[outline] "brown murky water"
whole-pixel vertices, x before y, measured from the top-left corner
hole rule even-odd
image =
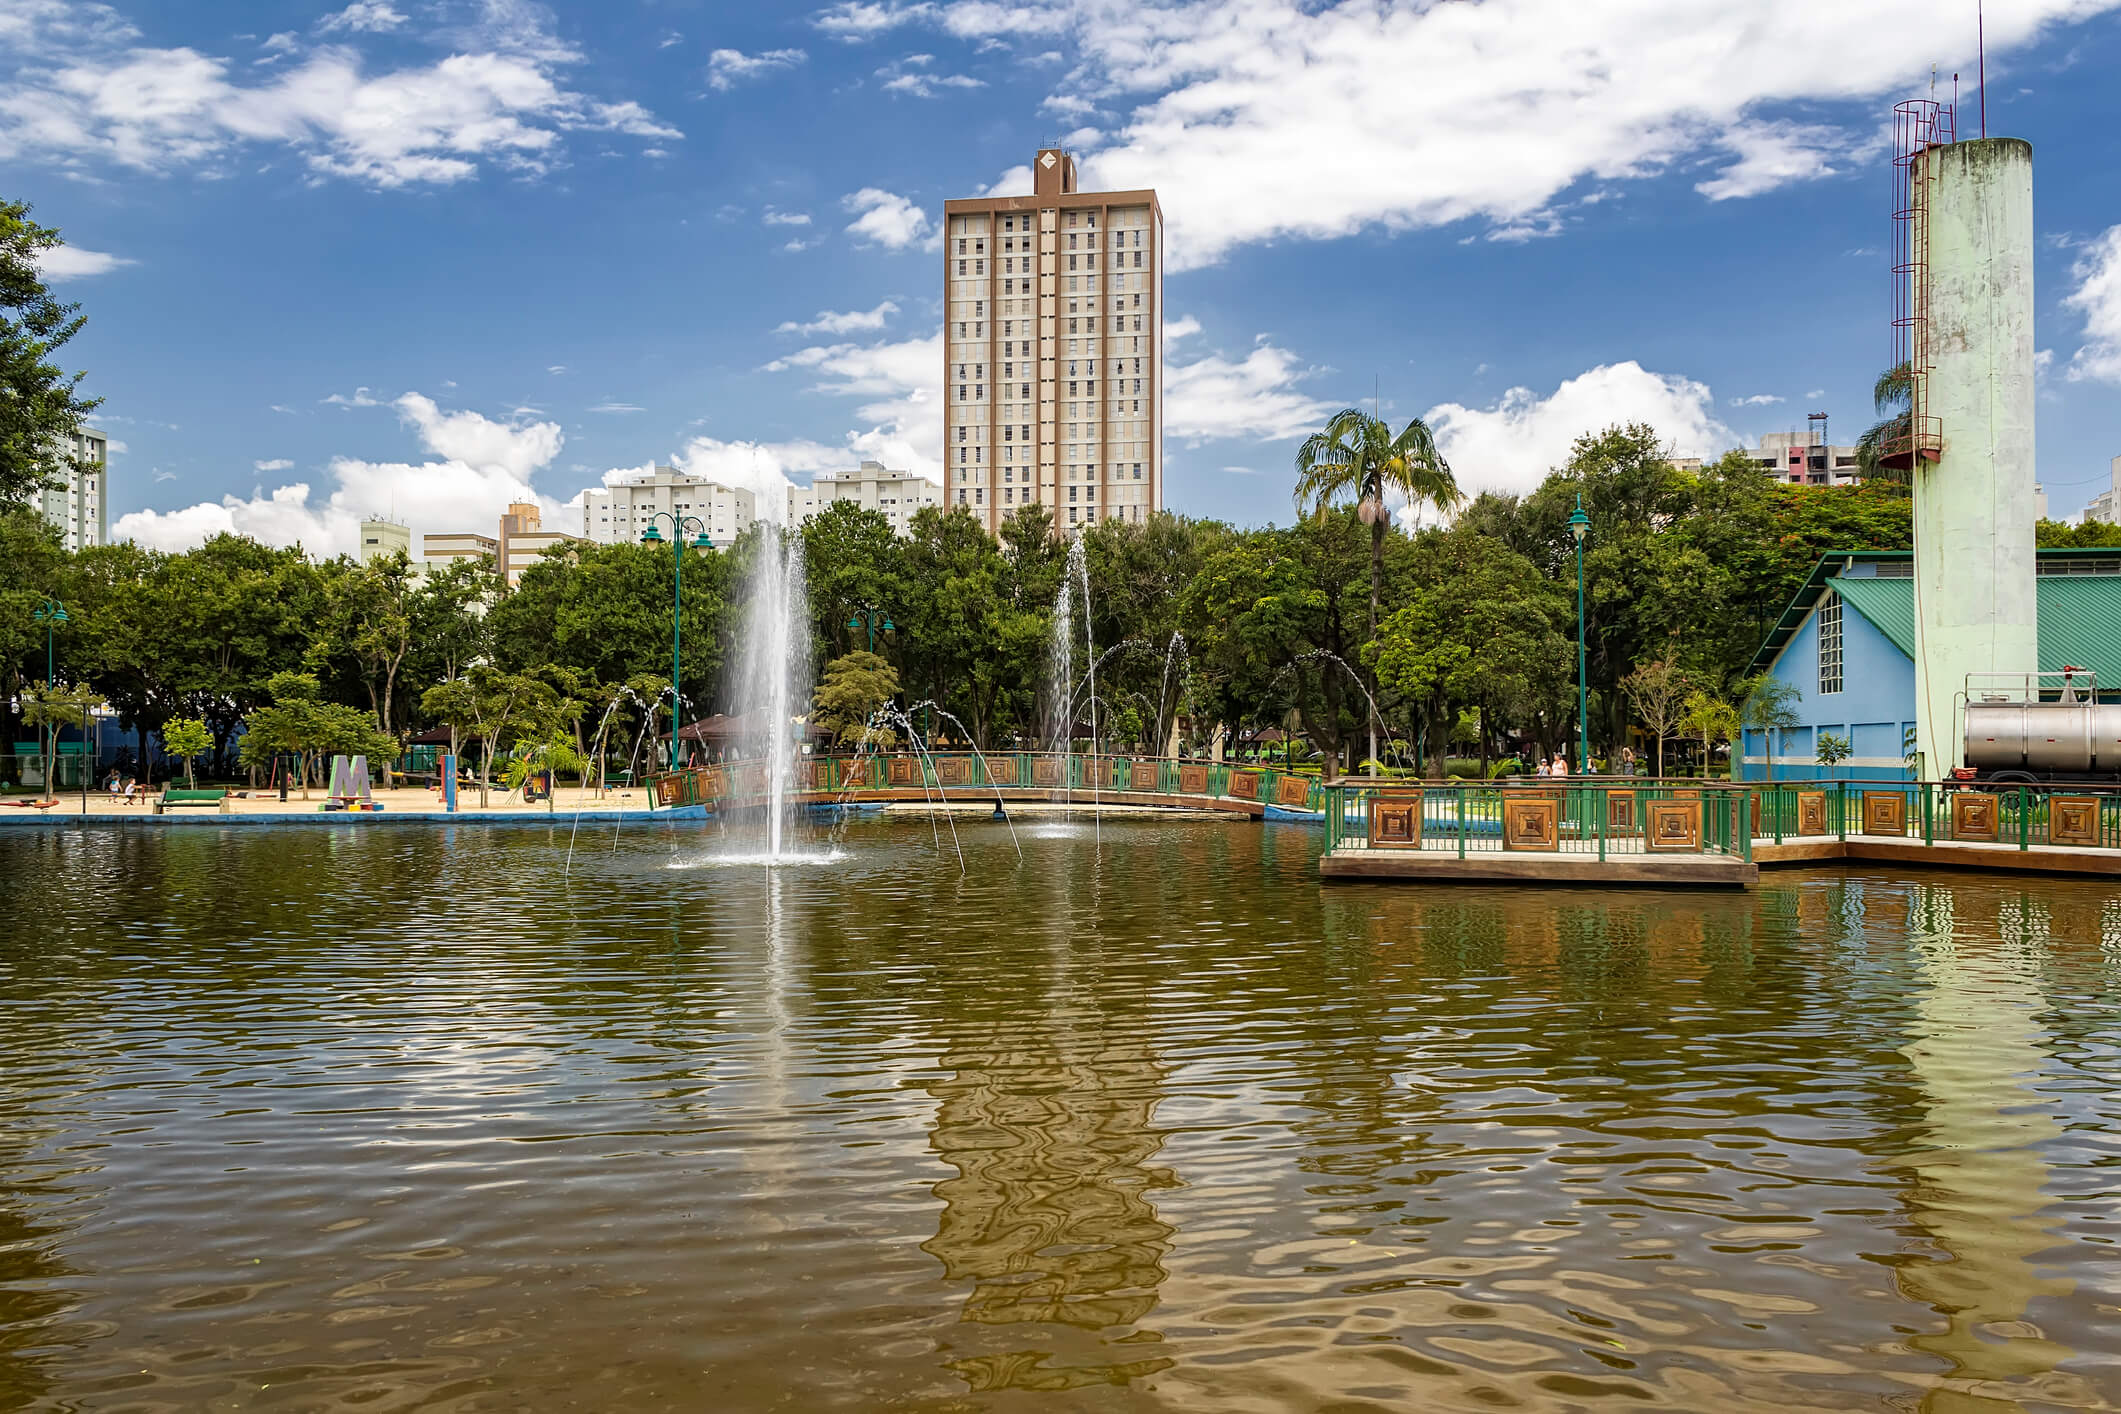
[[[0,834],[0,1407],[46,1409],[1762,1410],[2113,1409],[2121,1388],[2121,889],[2093,882],[1826,873],[1772,876],[1751,896],[1318,886],[1309,829],[1204,822],[1021,823],[1023,864],[998,823],[960,821],[968,877],[919,821],[857,824],[837,865],[765,870],[708,865],[703,831],[586,835],[564,881],[565,830],[392,828]]]

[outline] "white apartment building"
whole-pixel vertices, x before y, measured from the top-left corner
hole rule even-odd
[[[699,520],[715,549],[726,549],[757,517],[756,499],[752,491],[730,487],[659,465],[651,473],[633,475],[615,483],[584,492],[581,534],[596,543],[609,544],[638,540],[656,514],[674,514]],[[662,535],[671,534],[668,519],[659,524]]]
[[[897,535],[908,534],[912,517],[924,506],[941,505],[944,492],[937,482],[909,471],[888,469],[879,462],[865,459],[855,471],[817,473],[810,486],[790,486],[787,495],[790,526],[798,526],[833,504],[844,500],[885,515]]]
[[[1045,503],[1062,533],[1103,517],[1139,521],[1162,506],[1162,218],[1155,191],[1078,193],[1074,158],[1055,146],[1035,156],[1033,194],[947,201],[944,220],[946,505],[969,509],[992,534],[1006,516],[1027,503]]]
[[[361,522],[359,528],[359,560],[364,563],[389,557],[400,552],[411,555],[411,531],[409,527],[395,522],[379,519],[368,519]]]
[[[37,492],[37,506],[42,515],[59,530],[68,552],[108,543],[107,466],[108,438],[101,431],[83,426],[70,440],[69,466],[56,473],[53,484]]]
[[[2097,521],[2109,523],[2121,522],[2121,456],[2115,456],[2110,463],[2110,487],[2090,500],[2078,518],[2080,523],[2086,521]]]

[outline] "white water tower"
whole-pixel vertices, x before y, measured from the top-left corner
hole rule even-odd
[[[1888,451],[1887,462],[1911,467],[1914,493],[1914,577],[1917,746],[1925,778],[1936,779],[1962,764],[1961,699],[1970,674],[2033,674],[2037,667],[2032,148],[2020,138],[1953,140],[1951,109],[1918,102],[1901,105],[1900,167],[1905,185],[1900,221],[1902,290],[1896,325],[1910,373],[1911,415],[1908,436]]]

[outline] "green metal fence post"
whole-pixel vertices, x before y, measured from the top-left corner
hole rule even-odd
[[[1606,811],[1601,810],[1596,813],[1596,827],[1598,843],[1598,857],[1601,864],[1606,861],[1606,826],[1607,822]]]
[[[2029,849],[2030,818],[2029,793],[2027,786],[2022,785],[2018,786],[2019,847],[2022,852]]]
[[[1931,783],[1925,782],[1920,785],[1922,800],[1923,826],[1923,841],[1926,846],[1933,844],[1934,823],[1933,818],[1933,807],[1934,801]]]
[[[1457,821],[1457,855],[1460,860],[1464,859],[1466,851],[1467,821],[1466,814],[1468,802],[1466,788],[1460,786],[1455,788],[1455,810]]]
[[[1846,789],[1843,783],[1835,782],[1835,805],[1837,838],[1844,843],[1846,839]]]

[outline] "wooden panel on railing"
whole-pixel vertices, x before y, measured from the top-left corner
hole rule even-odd
[[[1000,785],[1017,785],[1019,775],[1017,758],[1011,755],[987,757],[986,765],[988,778],[992,783]]]
[[[1129,771],[1129,789],[1138,792],[1155,792],[1160,790],[1160,764],[1155,761],[1136,761],[1131,764]]]
[[[2099,800],[2091,796],[2051,796],[2048,800],[2048,844],[2060,846],[2096,847],[2098,843]]]
[[[1057,757],[1044,756],[1036,758],[1031,762],[1032,772],[1032,784],[1038,787],[1061,789],[1066,783],[1066,759]]]
[[[1796,793],[1796,834],[1800,836],[1821,836],[1828,833],[1827,812],[1826,806],[1827,796],[1825,791],[1801,791]]]
[[[886,784],[891,787],[918,787],[924,783],[918,758],[911,756],[892,756],[886,759]]]
[[[676,775],[660,776],[655,782],[655,790],[658,803],[664,807],[678,805],[683,788],[683,778]]]
[[[1503,803],[1504,821],[1503,842],[1505,850],[1554,850],[1558,848],[1559,801],[1550,796],[1506,796]]]
[[[1204,795],[1208,793],[1208,769],[1207,765],[1191,764],[1183,764],[1178,767],[1179,789],[1181,793],[1192,795]]]
[[[1259,773],[1239,770],[1233,771],[1230,777],[1227,792],[1230,797],[1250,801],[1259,801],[1261,778]]]
[[[1636,797],[1632,790],[1607,790],[1607,828],[1610,835],[1631,836],[1636,832]]]
[[[1950,794],[1950,839],[1961,841],[1998,842],[2001,834],[2000,802],[1994,794],[1985,792],[1961,791]]]
[[[972,757],[950,755],[933,758],[937,783],[943,786],[966,786],[971,784]]]
[[[1690,797],[1647,801],[1645,808],[1645,847],[1651,851],[1702,852],[1703,803],[1697,793],[1689,793]]]
[[[1284,807],[1305,808],[1309,803],[1310,782],[1307,778],[1299,776],[1283,776],[1276,783],[1275,803]]]
[[[1422,793],[1418,792],[1384,795],[1369,800],[1368,842],[1371,847],[1381,849],[1420,849],[1423,819]],[[1336,795],[1329,803],[1329,812],[1340,804]]]
[[[806,788],[811,790],[824,791],[833,789],[832,761],[820,759],[803,763],[803,781]]]
[[[1907,821],[1907,799],[1904,793],[1897,791],[1863,792],[1862,799],[1862,834],[1905,836]]]

